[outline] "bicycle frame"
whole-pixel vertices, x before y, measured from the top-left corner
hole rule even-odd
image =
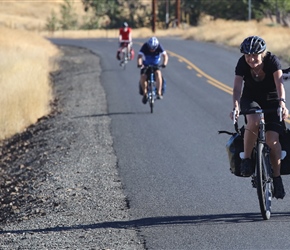
[[[129,59],[129,47],[128,49],[129,44],[128,42],[124,42],[122,47],[121,50],[121,61],[120,66],[123,66],[125,70],[125,68],[127,63],[128,63]]]
[[[150,65],[148,66],[146,66],[145,73],[146,71],[147,79],[147,87],[148,99],[150,107],[151,113],[153,113],[154,102],[156,99],[156,85],[155,74],[155,70],[156,66]]]
[[[265,127],[264,113],[273,112],[277,110],[267,110],[259,109],[257,110],[252,110],[248,112],[239,112],[244,115],[249,114],[259,114],[260,118],[259,129],[257,137],[256,144],[253,150],[252,157],[255,162],[255,171],[252,177],[252,184],[254,188],[257,188],[257,194],[258,196],[260,209],[263,219],[267,220],[270,219],[271,213],[271,203],[273,195],[273,184],[272,167],[270,161],[270,147],[266,144]],[[238,126],[236,121],[235,126],[236,131],[238,132]]]
[[[256,185],[260,208],[263,219],[267,220],[270,219],[271,213],[271,204],[273,193],[273,184],[272,167],[270,161],[270,149],[266,143],[265,132],[265,125],[264,114],[262,110],[259,110],[258,113],[260,116],[259,130],[255,150],[256,150],[255,155],[256,164],[255,171],[255,175],[252,176],[252,182],[254,186]]]

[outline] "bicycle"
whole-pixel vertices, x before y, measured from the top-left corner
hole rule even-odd
[[[130,59],[129,43],[131,42],[127,41],[121,41],[123,44],[120,52],[121,56],[121,59],[120,66],[123,67],[124,71],[126,69],[126,65],[131,58]]]
[[[157,98],[157,94],[156,93],[157,89],[156,86],[155,73],[155,69],[158,68],[159,68],[159,66],[149,65],[147,66],[145,66],[144,72],[146,72],[147,78],[147,98],[150,108],[151,113],[153,113],[154,103]]]
[[[266,144],[265,133],[265,125],[264,114],[266,113],[277,112],[277,110],[271,109],[257,109],[239,113],[243,115],[252,114],[260,114],[260,120],[258,134],[256,143],[252,153],[252,158],[255,163],[255,170],[251,177],[252,177],[252,186],[257,189],[257,193],[259,201],[260,210],[264,220],[269,220],[271,215],[271,203],[273,195],[274,190],[273,181],[272,169],[270,161],[270,147]],[[234,118],[234,124],[236,132],[240,133],[238,127],[238,123]],[[286,156],[286,152],[282,150],[281,160]],[[244,158],[243,156],[243,152],[240,153],[240,158]],[[280,110],[280,121],[282,114]],[[237,117],[234,112],[233,117]]]

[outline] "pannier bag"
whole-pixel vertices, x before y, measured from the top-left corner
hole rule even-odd
[[[231,135],[231,136],[226,145],[226,149],[228,156],[230,167],[230,171],[237,176],[241,176],[240,169],[241,160],[240,156],[240,152],[243,152],[244,149],[243,144],[243,134],[244,128],[241,128],[241,134],[228,132],[226,131],[219,131],[219,133],[226,133]],[[284,159],[281,160],[281,167],[280,174],[283,175],[289,175],[290,173],[290,131],[289,129],[285,129],[284,133],[279,137],[280,144],[283,151],[286,151],[286,155]]]
[[[240,156],[240,152],[243,152],[244,148],[243,142],[243,138],[240,134],[236,133],[234,133],[230,138],[227,143],[226,145],[226,149],[228,156],[230,167],[230,172],[237,176],[241,176],[240,168],[241,160]]]
[[[281,167],[280,174],[283,175],[289,175],[290,173],[290,130],[288,129],[287,128],[284,132],[279,138],[282,149],[282,150],[286,151],[286,157],[282,160],[281,161]]]
[[[230,172],[235,175],[238,176],[242,177],[240,170],[240,166],[241,162],[240,153],[244,151],[244,144],[243,140],[244,130],[244,126],[240,129],[240,133],[234,133],[226,131],[219,131],[219,135],[221,133],[225,133],[231,135],[230,139],[227,141],[226,146],[226,150],[228,157],[230,168]]]

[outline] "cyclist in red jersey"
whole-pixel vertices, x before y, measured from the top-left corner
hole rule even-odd
[[[119,54],[121,50],[125,43],[128,43],[128,52],[129,50],[132,54],[132,29],[129,27],[127,22],[124,22],[122,26],[119,30],[119,47],[117,55],[117,59],[120,60],[120,58]],[[132,59],[131,57],[130,59]],[[132,58],[132,55],[131,56]]]

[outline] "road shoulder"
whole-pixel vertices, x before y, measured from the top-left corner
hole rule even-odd
[[[5,203],[6,219],[2,217],[0,237],[1,249],[129,249],[144,249],[133,222],[129,217],[129,211],[117,170],[117,161],[110,132],[110,118],[107,111],[106,97],[100,81],[101,70],[99,58],[86,49],[64,46],[59,48],[63,51],[63,57],[59,59],[60,70],[52,74],[55,96],[54,111],[52,115],[41,120],[21,135],[16,136],[2,146],[2,152],[6,151],[1,162],[5,163],[6,171],[1,173],[14,181],[13,187],[16,194],[2,192],[0,197],[9,200]],[[11,187],[11,183],[6,179],[7,186]]]

